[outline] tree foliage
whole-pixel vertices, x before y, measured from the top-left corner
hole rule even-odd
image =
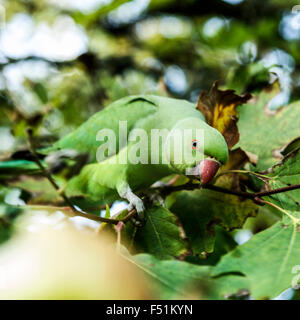
[[[257,299],[272,299],[294,286],[297,268],[300,264],[300,119],[299,69],[300,61],[300,31],[291,24],[293,1],[271,1],[245,0],[235,5],[227,1],[215,0],[205,4],[196,0],[185,1],[165,0],[134,1],[122,0],[101,1],[94,7],[72,5],[72,1],[4,0],[0,2],[5,10],[5,25],[0,34],[0,131],[1,138],[0,160],[23,160],[28,172],[20,172],[13,166],[2,170],[0,161],[0,260],[8,255],[1,252],[15,236],[16,230],[24,232],[41,224],[39,216],[51,223],[53,228],[61,226],[62,220],[68,220],[82,240],[88,232],[90,241],[109,238],[119,248],[120,270],[123,262],[139,272],[148,287],[140,294],[131,293],[134,298]],[[87,223],[75,224],[72,210],[45,176],[40,173],[28,148],[27,127],[32,128],[36,148],[51,147],[55,141],[72,131],[92,115],[112,102],[127,95],[148,93],[185,99],[194,102],[210,124],[223,133],[230,149],[230,160],[220,171],[211,185],[199,188],[199,184],[181,177],[168,177],[165,182],[172,181],[172,185],[141,191],[145,200],[147,220],[144,226],[138,229],[130,220],[126,209],[115,213],[109,199],[105,208],[91,202],[85,204],[89,214]],[[79,154],[70,159],[65,153],[52,157],[51,172],[60,187],[78,173],[84,160]],[[62,245],[59,257],[63,261],[72,239],[60,235]],[[60,293],[54,297],[62,298],[63,278],[57,277],[55,283]],[[112,279],[112,291],[106,297],[118,297],[118,287]],[[17,25],[25,30],[16,40],[13,28]],[[42,283],[35,297],[48,297]],[[96,265],[94,258],[91,252],[84,255],[88,263]],[[114,219],[114,224],[98,222],[101,218]],[[114,261],[115,253],[109,252],[106,256]],[[80,259],[80,255],[70,255],[69,259]],[[241,237],[251,234],[251,238],[240,241]],[[37,247],[37,255],[41,254],[44,247]],[[299,299],[299,291],[294,291],[294,299]],[[17,244],[17,255],[24,249]],[[156,198],[164,199],[165,207],[159,202]],[[74,275],[69,279],[79,285]],[[18,291],[13,297],[24,297]],[[44,240],[45,247],[49,246],[49,240]],[[72,233],[75,243],[80,242]],[[130,270],[129,277],[135,279]]]

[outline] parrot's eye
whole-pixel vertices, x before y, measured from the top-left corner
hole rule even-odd
[[[198,145],[198,144],[197,140],[193,140],[192,143],[192,148],[193,150],[197,149]]]

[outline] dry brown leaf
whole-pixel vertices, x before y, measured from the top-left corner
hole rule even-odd
[[[238,118],[237,113],[237,106],[241,105],[247,102],[252,96],[251,94],[245,94],[244,96],[240,96],[234,93],[234,90],[219,90],[218,87],[219,84],[217,80],[213,85],[209,93],[203,91],[200,95],[198,102],[197,109],[203,113],[208,124],[215,128],[222,133],[230,150],[239,140],[239,135],[237,125]]]

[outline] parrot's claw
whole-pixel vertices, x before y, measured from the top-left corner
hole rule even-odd
[[[127,189],[125,194],[124,197],[125,198],[129,201],[129,210],[132,210],[134,207],[139,215],[143,214],[143,213],[145,210],[143,202],[139,197],[132,192],[129,186],[127,186]]]
[[[135,208],[139,216],[144,214],[145,208],[143,202],[140,198],[136,197],[137,198],[132,199],[128,207],[129,212],[130,211]]]
[[[128,209],[129,212],[133,209],[135,209],[137,213],[131,220],[132,221],[134,225],[139,227],[144,225],[145,219],[145,214],[144,216],[145,208],[143,202],[139,197],[132,192],[131,188],[127,184],[126,191],[120,192],[120,196],[128,200],[129,204]]]

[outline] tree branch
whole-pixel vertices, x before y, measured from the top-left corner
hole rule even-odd
[[[227,189],[214,185],[201,185],[200,188],[198,184],[188,183],[187,184],[174,187],[170,186],[165,187],[163,191],[161,192],[165,195],[167,195],[173,192],[185,190],[192,190],[203,188],[203,189],[207,189],[222,193],[229,194],[245,198],[254,200],[256,203],[256,198],[260,198],[265,196],[269,196],[275,194],[277,194],[294,190],[299,189],[300,189],[300,184],[297,184],[289,186],[271,190],[267,191],[263,191],[254,193],[238,191]]]
[[[285,187],[279,188],[268,191],[259,192],[255,193],[255,197],[260,197],[267,196],[275,194],[277,194],[294,190],[299,189],[300,189],[300,184],[294,184],[296,185],[292,185]]]

